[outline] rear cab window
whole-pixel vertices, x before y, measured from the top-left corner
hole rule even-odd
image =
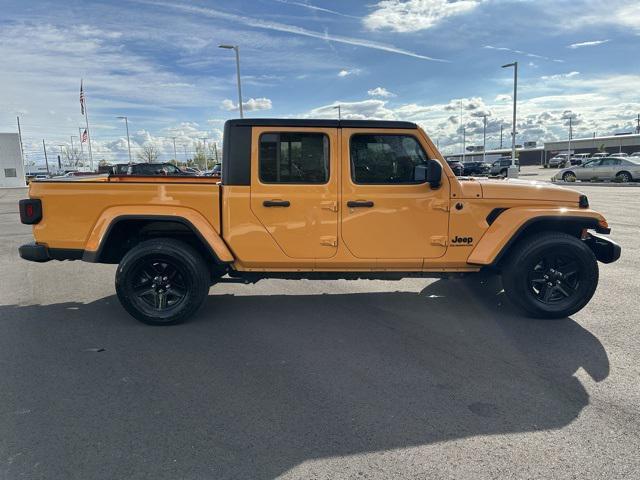
[[[259,142],[259,178],[262,183],[271,184],[275,183],[284,184],[324,184],[329,181],[330,173],[329,139],[325,133],[301,132],[271,132],[261,134]]]

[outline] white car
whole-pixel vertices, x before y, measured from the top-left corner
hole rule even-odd
[[[580,165],[575,165],[560,171],[552,177],[552,181],[557,181],[574,182],[578,180],[584,181],[597,180],[616,180],[614,181],[625,183],[640,179],[640,159],[613,157],[597,158]]]

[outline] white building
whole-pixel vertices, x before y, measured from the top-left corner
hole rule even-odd
[[[25,187],[25,177],[24,166],[22,158],[19,135],[16,133],[0,133],[0,188],[7,187]]]

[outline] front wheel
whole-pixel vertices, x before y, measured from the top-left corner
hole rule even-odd
[[[576,180],[576,176],[574,172],[565,172],[562,176],[562,180],[566,182],[575,182]]]
[[[631,182],[632,181],[632,177],[630,173],[628,172],[624,171],[618,173],[615,178],[618,182],[625,183]]]
[[[125,310],[135,318],[144,323],[152,325],[170,325],[181,323],[196,312],[202,304],[207,295],[210,283],[209,274],[202,256],[188,244],[169,238],[159,238],[145,241],[138,244],[127,253],[119,264],[116,274],[115,284],[118,297]]]
[[[598,283],[598,267],[596,258],[591,249],[582,241],[575,237],[559,232],[544,232],[526,239],[514,247],[503,270],[503,285],[508,298],[516,305],[532,316],[539,318],[564,318],[581,310],[592,298]]]

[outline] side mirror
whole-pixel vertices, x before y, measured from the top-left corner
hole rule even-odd
[[[438,160],[429,159],[427,165],[426,180],[430,185],[432,189],[436,189],[441,186],[442,166]]]

